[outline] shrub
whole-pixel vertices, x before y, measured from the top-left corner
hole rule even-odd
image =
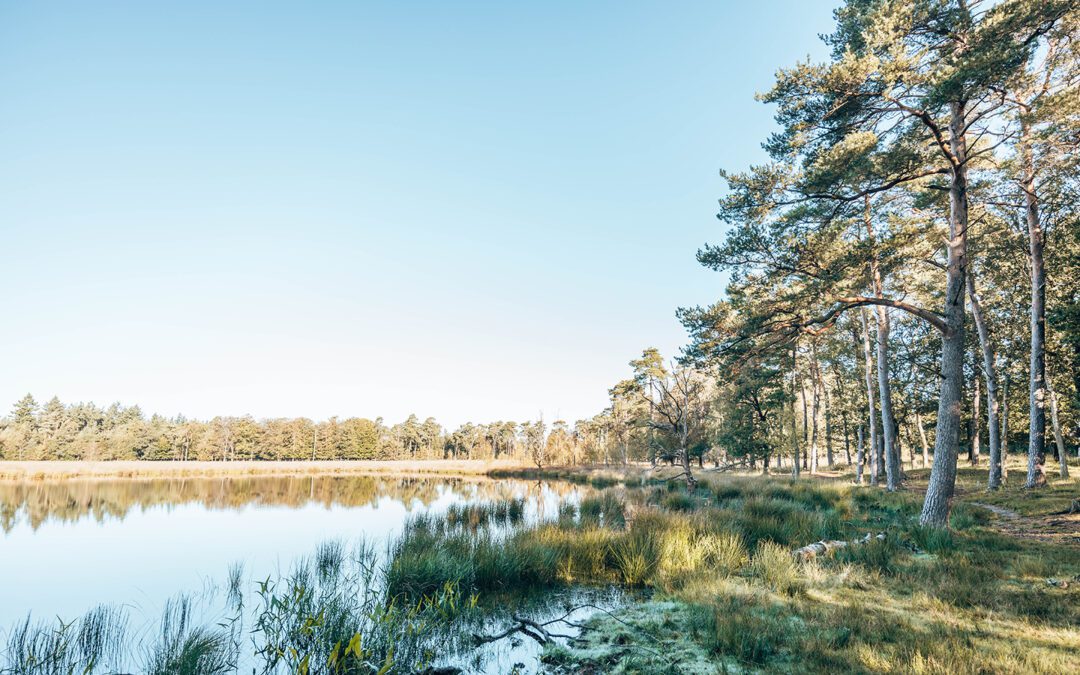
[[[619,540],[612,548],[612,558],[621,581],[625,585],[631,587],[643,586],[652,576],[657,564],[657,546],[654,538],[650,532],[634,531]]]
[[[752,560],[753,572],[767,587],[779,593],[786,594],[791,594],[797,589],[799,581],[796,563],[790,551],[784,547],[773,542],[763,542],[758,545]]]
[[[740,536],[732,533],[721,533],[723,534],[707,535],[701,539],[701,545],[705,550],[705,555],[708,562],[719,574],[726,576],[735,573],[745,565],[748,559],[747,551]]]
[[[699,504],[699,501],[685,492],[670,492],[665,497],[663,501],[663,505],[667,510],[687,512],[695,510]]]
[[[952,534],[948,529],[919,526],[915,526],[906,531],[912,542],[918,549],[930,553],[937,553],[947,551],[953,549],[953,539]]]
[[[622,500],[612,491],[604,491],[598,494],[586,497],[581,501],[580,510],[582,524],[595,525],[602,524],[607,527],[620,528],[626,525]]]

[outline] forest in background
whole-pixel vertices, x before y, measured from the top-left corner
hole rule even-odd
[[[719,204],[724,238],[697,251],[700,264],[728,275],[725,296],[712,306],[679,309],[691,343],[670,363],[652,348],[631,363],[632,375],[610,389],[610,407],[589,420],[470,423],[448,432],[430,418],[387,425],[381,419],[277,420],[225,417],[204,421],[144,416],[138,408],[21,400],[0,424],[0,456],[9,459],[375,459],[516,457],[543,465],[667,460],[681,465],[690,488],[695,458],[719,466],[780,467],[797,475],[841,463],[854,465],[857,479],[897,490],[907,467],[933,467],[922,521],[933,526],[946,523],[959,456],[986,468],[988,489],[1018,478],[1005,476],[1004,454],[1025,452],[1029,462],[1023,482],[1033,488],[1046,483],[1048,451],[1063,476],[1080,437],[1080,225],[1077,214],[1080,131],[1080,13],[1075,0],[1014,0],[1000,3],[846,3],[837,13],[829,60],[783,68],[762,100],[774,106],[778,131],[763,142],[770,160],[747,170],[721,172],[728,187]]]

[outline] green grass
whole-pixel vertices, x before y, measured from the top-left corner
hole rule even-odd
[[[1080,498],[1080,480],[1077,476],[1075,458],[1070,459],[1072,474],[1070,479],[1059,479],[1056,461],[1049,457],[1046,466],[1047,486],[1029,490],[1024,487],[1026,476],[1026,456],[1013,454],[1007,463],[1008,471],[1004,484],[994,492],[987,491],[987,466],[970,467],[962,459],[957,471],[957,499],[961,502],[972,502],[1002,507],[1026,516],[1040,516],[1062,512],[1069,508],[1072,500]],[[908,470],[909,483],[922,487],[928,479],[929,469]]]
[[[673,498],[669,489],[648,487],[630,527],[650,534],[660,555],[651,575],[643,565],[632,580],[654,590],[653,601],[624,611],[619,622],[604,616],[596,617],[580,650],[559,650],[558,660],[582,670],[621,672],[701,672],[755,670],[790,672],[924,672],[928,673],[1025,672],[1075,672],[1080,666],[1080,599],[1076,583],[1068,589],[1047,585],[1046,578],[1071,579],[1080,573],[1080,556],[1074,548],[1021,540],[996,532],[986,509],[961,502],[954,511],[949,531],[918,527],[920,495],[806,480],[733,478],[707,481],[699,491],[709,494]],[[825,537],[849,539],[879,530],[888,533],[885,540],[840,549],[835,556],[804,564],[794,563],[790,550]],[[702,541],[723,534],[749,557],[719,573],[716,561],[699,562]],[[620,665],[622,659],[635,664],[631,671]]]

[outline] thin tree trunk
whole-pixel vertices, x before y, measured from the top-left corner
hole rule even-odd
[[[916,425],[918,429],[922,453],[922,468],[929,466],[929,446],[924,426],[923,425],[921,415],[916,408],[915,417]]]
[[[1001,449],[1003,432],[999,431],[1005,426],[999,419],[998,410],[997,377],[996,360],[989,334],[989,328],[983,312],[973,275],[969,271],[968,284],[968,291],[983,358],[983,372],[986,383],[988,436],[990,460],[988,483],[988,489],[995,490],[1000,487],[1002,480],[1002,469],[1003,461]]]
[[[861,308],[860,312],[863,331],[863,348],[868,404],[869,437],[870,453],[870,485],[877,485],[879,468],[877,458],[877,439],[876,412],[874,403],[873,364],[871,354],[867,312],[865,308]]]
[[[809,420],[807,396],[804,381],[800,378],[800,395],[802,400],[803,420],[803,448],[801,461],[803,470],[808,469],[809,428]]]
[[[1008,433],[1009,429],[1008,425],[1009,417],[1009,385],[1011,380],[1007,363],[1004,371],[1002,401],[1001,402],[1001,444],[1002,466],[1002,473],[1004,478],[1005,472],[1006,460],[1008,453]]]
[[[900,446],[903,451],[905,437],[907,441],[907,462],[910,466],[910,468],[915,469],[915,444],[913,443],[912,430],[905,424],[899,435],[900,437]],[[901,459],[905,455],[901,452]],[[903,463],[900,468],[903,469]]]
[[[797,343],[792,345],[791,358],[792,377],[791,378],[791,427],[792,449],[792,474],[794,478],[798,478],[800,474],[800,466],[799,459],[800,449],[798,435],[798,421],[796,411],[796,391],[798,379],[797,376]]]
[[[680,450],[680,456],[685,473],[687,491],[692,492],[696,489],[696,480],[692,473],[692,467],[689,453],[684,440],[684,446]]]
[[[1024,194],[1025,212],[1029,236],[1031,291],[1030,322],[1031,343],[1030,348],[1029,415],[1029,442],[1026,487],[1031,488],[1045,485],[1045,440],[1046,422],[1045,415],[1046,395],[1045,372],[1045,301],[1044,234],[1039,214],[1039,203],[1035,188],[1035,172],[1034,157],[1027,123],[1021,118],[1021,136],[1019,147],[1022,174],[1020,184]]]
[[[817,475],[819,463],[819,427],[818,423],[820,399],[821,378],[816,346],[816,341],[811,341],[811,359],[810,368],[811,384],[813,391],[812,418],[812,431],[810,451],[810,475]]]
[[[878,467],[881,467],[884,455],[883,448],[884,450],[884,439],[883,434],[878,434],[877,441],[877,446],[875,450],[875,455],[878,459],[877,458]],[[880,483],[880,476],[879,481]]]
[[[1052,426],[1055,438],[1059,462],[1059,472],[1060,478],[1068,478],[1069,474],[1065,444],[1059,423],[1058,412],[1058,401],[1057,392],[1053,390],[1051,384],[1048,379],[1048,387],[1050,403]]]
[[[852,460],[850,444],[850,432],[846,409],[843,409],[842,419],[844,439],[844,445],[846,465],[850,467],[852,464]]]
[[[887,308],[880,305],[877,309],[877,370],[879,389],[879,404],[883,433],[882,437],[883,457],[879,457],[879,471],[883,463],[886,476],[887,490],[891,492],[898,488],[901,474],[892,405],[891,387],[889,377],[888,337],[890,330]]]
[[[856,482],[859,486],[863,484],[863,472],[865,452],[864,449],[864,428],[861,423],[857,429],[856,473]]]
[[[973,395],[972,422],[972,432],[971,441],[970,462],[972,466],[977,466],[979,462],[981,450],[980,446],[981,424],[981,392],[980,381],[976,373],[974,380]]]
[[[884,458],[878,458],[878,471],[884,466],[888,491],[895,491],[899,484],[900,476],[899,459],[893,420],[891,388],[889,377],[888,340],[890,329],[888,310],[885,306],[879,305],[875,308],[877,321],[876,340],[877,372],[879,389],[879,406],[882,423]],[[871,201],[868,195],[864,200],[864,225],[868,239],[874,248],[869,265],[874,295],[879,298],[884,297],[882,280],[871,214]]]
[[[832,438],[831,405],[829,392],[827,387],[824,382],[824,378],[822,373],[822,389],[824,404],[825,437],[827,466],[831,469],[834,464],[834,458]]]
[[[835,360],[833,363],[834,387],[837,395],[836,400],[840,402],[840,410],[842,426],[844,438],[844,446],[846,465],[850,467],[852,464],[852,460],[850,440],[850,435],[849,414],[843,377],[838,364]]]

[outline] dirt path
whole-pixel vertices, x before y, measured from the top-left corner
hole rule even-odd
[[[1080,513],[1062,514],[1053,514],[1042,516],[1026,516],[1005,507],[977,502],[967,502],[972,505],[986,509],[995,515],[994,524],[999,530],[1011,536],[1048,543],[1068,545],[1080,548]]]

